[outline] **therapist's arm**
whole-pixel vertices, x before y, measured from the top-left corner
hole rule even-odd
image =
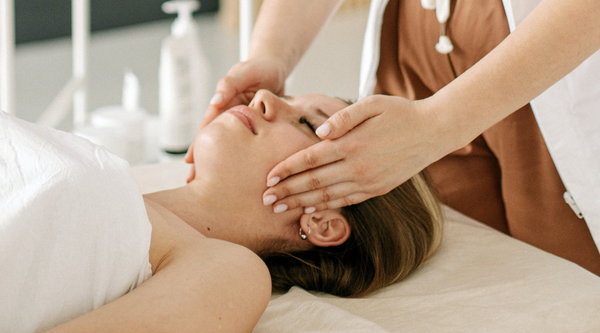
[[[265,0],[261,7],[260,13],[254,28],[249,49],[249,60],[261,58],[268,58],[281,62],[287,78],[324,25],[341,4],[342,0],[307,0],[299,1],[277,0]]]
[[[262,261],[255,254],[240,246],[214,239],[206,239],[201,242],[169,253],[161,262],[158,270],[152,277],[130,293],[85,315],[49,331],[49,333],[93,332],[195,332],[251,332],[267,305],[270,297],[271,284],[268,270]]]
[[[545,0],[497,47],[474,66],[423,103],[423,107],[435,114],[443,128],[453,128],[453,149],[464,146],[481,133],[533,99],[570,72],[600,48],[600,0]]]
[[[278,199],[273,206],[284,205],[289,209],[312,206],[319,210],[337,208],[366,200],[374,196],[386,193],[443,156],[466,145],[484,131],[530,101],[567,74],[600,48],[600,0],[544,0],[503,42],[470,69],[428,99],[412,102],[399,97],[373,96],[364,99],[333,115],[318,132],[326,140],[293,155],[279,164],[268,174],[267,185],[277,184],[266,191],[262,196],[275,195]]]
[[[218,82],[215,94],[202,122],[202,126],[206,125],[225,109],[238,104],[248,104],[253,97],[255,92],[261,89],[267,89],[279,95],[283,95],[285,81],[327,21],[341,4],[341,0],[304,0],[300,1],[278,0],[266,0],[262,4],[258,18],[254,27],[249,48],[248,60],[237,64],[232,67],[224,78]]]

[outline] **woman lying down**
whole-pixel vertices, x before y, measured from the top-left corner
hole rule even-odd
[[[267,306],[272,287],[284,290],[293,286],[344,296],[360,296],[401,280],[435,252],[441,237],[441,217],[437,203],[422,176],[418,175],[386,195],[346,208],[308,214],[299,209],[277,214],[262,203],[261,195],[266,189],[265,176],[274,165],[288,156],[317,142],[314,129],[329,116],[347,105],[339,100],[320,95],[280,98],[261,90],[248,107],[234,107],[199,131],[194,142],[195,180],[183,187],[142,196],[127,163],[99,147],[70,134],[33,125],[0,112],[0,332],[122,332],[250,332]]]

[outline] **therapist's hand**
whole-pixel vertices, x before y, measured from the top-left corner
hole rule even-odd
[[[275,213],[300,207],[306,207],[305,212],[319,211],[338,208],[362,202],[372,197],[385,194],[401,184],[433,162],[453,150],[450,144],[445,144],[447,131],[444,131],[437,117],[426,111],[421,101],[410,101],[400,97],[376,95],[365,98],[333,115],[317,131],[319,136],[324,140],[291,156],[274,167],[267,176],[267,186],[272,186],[263,193],[263,202],[267,205],[272,203]]]
[[[267,89],[280,96],[283,95],[285,82],[287,75],[285,68],[278,60],[269,58],[259,58],[237,63],[228,71],[227,75],[218,81],[216,91],[210,102],[210,105],[204,116],[200,128],[204,127],[224,111],[234,106],[242,104],[247,105],[252,99],[257,91],[261,89]]]

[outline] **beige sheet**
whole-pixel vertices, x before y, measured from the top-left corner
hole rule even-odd
[[[446,207],[444,211],[446,218],[444,242],[437,254],[406,280],[361,299],[346,299],[324,294],[309,293],[299,288],[294,288],[282,295],[275,295],[255,329],[255,333],[284,332],[534,332],[600,332],[600,278],[573,264],[495,231]],[[188,167],[178,162],[165,165],[136,166],[133,171],[144,193],[185,184]]]

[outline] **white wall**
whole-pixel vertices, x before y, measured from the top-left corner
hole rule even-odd
[[[139,77],[141,86],[141,105],[151,113],[158,113],[158,71],[160,42],[169,33],[171,21],[160,21],[151,23],[96,33],[91,38],[90,60],[89,109],[120,103],[123,70],[128,67]],[[289,81],[286,93],[293,95],[316,92],[338,97],[355,99],[357,95],[361,46],[367,15],[366,11],[346,10],[335,15],[306,54]],[[35,121],[71,76],[71,50],[70,39],[62,38],[48,41],[24,44],[17,47],[16,58],[16,107],[18,116],[29,121]],[[211,85],[214,89],[217,82],[238,59],[238,34],[219,24],[217,15],[201,15],[197,21],[204,51],[212,66]],[[67,119],[59,128],[69,131],[71,119]]]

